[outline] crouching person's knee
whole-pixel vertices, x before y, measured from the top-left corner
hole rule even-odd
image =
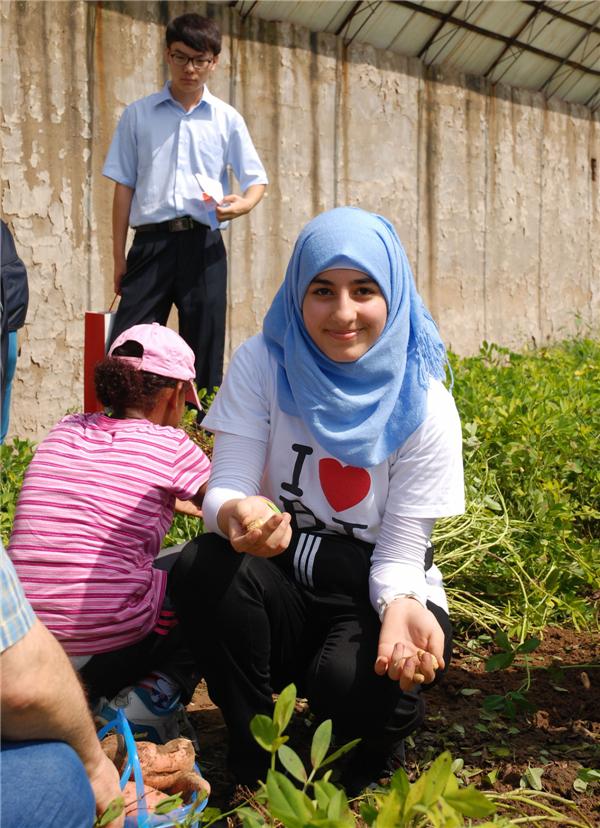
[[[80,758],[70,746],[62,742],[38,741],[10,742],[2,741],[2,767],[1,782],[2,828],[89,828],[93,825],[96,814],[95,798],[87,775]]]

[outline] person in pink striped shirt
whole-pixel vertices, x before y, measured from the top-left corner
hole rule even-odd
[[[111,417],[103,413],[66,415],[51,431],[38,448],[26,474],[17,506],[8,550],[26,594],[37,615],[62,644],[86,686],[100,722],[111,720],[121,706],[137,731],[163,742],[177,735],[176,715],[181,702],[188,703],[201,676],[183,641],[169,597],[169,584],[177,575],[177,552],[158,555],[176,509],[199,517],[211,464],[200,448],[179,427],[186,400],[201,408],[194,385],[194,354],[177,333],[156,323],[134,326],[116,338],[107,358],[95,365],[95,383],[99,401],[113,410]]]

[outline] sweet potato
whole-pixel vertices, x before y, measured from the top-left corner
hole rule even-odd
[[[142,770],[146,769],[155,774],[173,773],[181,771],[185,772],[193,769],[195,755],[192,743],[184,738],[177,738],[164,745],[158,745],[148,742],[138,742],[137,747]]]
[[[127,752],[124,736],[111,733],[104,738],[101,743],[101,747],[110,760],[115,764],[120,774],[125,766],[127,758]]]
[[[179,774],[176,778],[170,791],[171,795],[181,794],[185,803],[190,800],[194,792],[199,792],[205,790],[209,795],[211,789],[209,783],[198,773],[194,770],[188,772]]]
[[[181,738],[170,741],[165,746],[143,741],[136,742],[144,782],[152,787],[162,791],[169,790],[178,774],[193,770],[195,757],[192,743],[185,739]],[[127,758],[127,753],[123,736],[110,735],[102,741],[102,748],[116,766],[119,773],[123,772]]]
[[[132,816],[137,814],[139,802],[135,782],[131,781],[126,783],[123,793],[126,805],[125,816]],[[150,814],[153,813],[155,807],[169,795],[159,791],[148,785],[144,785],[144,790],[146,801],[146,806]]]

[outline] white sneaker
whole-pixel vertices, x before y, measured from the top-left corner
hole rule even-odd
[[[95,722],[102,726],[117,718],[117,709],[122,708],[134,734],[144,735],[145,740],[158,744],[162,744],[179,737],[178,713],[181,706],[179,702],[180,695],[178,692],[164,709],[157,708],[153,702],[148,690],[137,685],[125,688],[111,700],[101,699],[105,703],[99,710],[100,704],[96,705],[93,713]]]

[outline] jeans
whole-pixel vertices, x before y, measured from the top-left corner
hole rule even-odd
[[[73,749],[63,742],[40,741],[22,741],[16,742],[3,740],[1,746],[1,763],[0,774],[1,786],[2,828],[92,828],[96,814],[95,798],[82,762]]]

